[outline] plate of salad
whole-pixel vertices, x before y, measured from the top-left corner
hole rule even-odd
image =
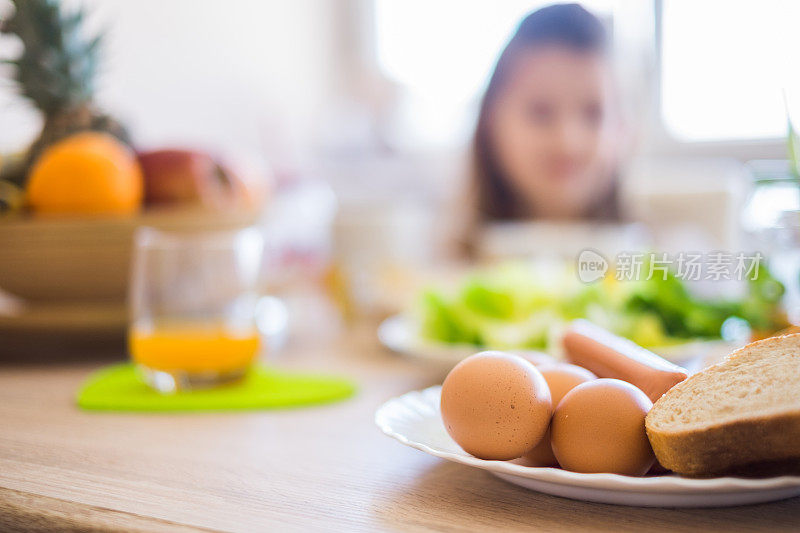
[[[584,318],[629,339],[673,361],[680,362],[727,352],[734,346],[748,342],[754,337],[766,336],[789,326],[782,304],[784,287],[763,265],[755,279],[744,282],[737,295],[700,296],[694,288],[670,271],[647,279],[623,282],[610,276],[591,284],[582,283],[573,271],[561,264],[524,264],[517,263],[497,266],[471,273],[453,287],[430,287],[422,291],[414,308],[383,321],[377,333],[382,344],[393,351],[420,359],[450,365],[477,351],[488,349],[547,352],[557,358],[561,357],[560,338],[564,328],[573,319]]]

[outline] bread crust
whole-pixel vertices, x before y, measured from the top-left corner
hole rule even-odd
[[[698,476],[720,474],[765,462],[800,460],[800,411],[773,416],[742,419],[701,429],[669,432],[654,429],[646,418],[646,432],[658,460],[663,466],[680,474],[691,476]]]
[[[717,475],[734,471],[738,473],[749,471],[749,467],[766,463],[781,465],[796,464],[800,462],[800,410],[785,411],[777,414],[758,416],[746,416],[697,429],[671,430],[659,430],[654,427],[653,419],[663,398],[680,392],[693,380],[693,376],[669,390],[655,405],[645,420],[646,432],[658,460],[663,466],[680,474],[691,476]],[[800,333],[770,338],[758,341],[736,350],[722,361],[704,370],[700,374],[725,365],[742,354],[755,350],[767,350],[789,341],[800,343]],[[785,473],[796,470],[787,466]]]

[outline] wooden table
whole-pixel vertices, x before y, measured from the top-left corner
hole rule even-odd
[[[374,409],[389,397],[435,383],[441,376],[380,350],[370,330],[294,342],[275,362],[285,367],[328,371],[350,375],[360,382],[360,394],[348,401],[327,406],[281,411],[214,414],[117,414],[80,412],[72,400],[78,385],[99,363],[0,363],[0,529],[161,530],[211,529],[216,530],[328,531],[535,530],[549,531],[736,530],[796,530],[800,525],[800,498],[769,504],[735,508],[696,510],[645,509],[579,502],[535,493],[506,483],[483,471],[443,461],[406,447],[382,435],[373,422]]]

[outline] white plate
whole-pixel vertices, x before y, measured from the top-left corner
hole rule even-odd
[[[374,420],[383,432],[404,444],[441,458],[486,470],[509,482],[541,492],[574,499],[613,504],[655,507],[711,507],[761,503],[800,495],[800,477],[786,476],[758,479],[723,477],[708,479],[694,479],[671,475],[644,477],[632,477],[613,474],[582,474],[554,468],[524,466],[513,462],[481,460],[466,453],[449,437],[442,423],[439,410],[440,387],[436,386],[420,391],[414,391],[388,401],[377,410]]]
[[[382,345],[390,350],[403,355],[429,362],[451,367],[463,359],[481,350],[481,348],[468,344],[449,344],[425,340],[419,333],[419,329],[412,319],[402,314],[398,314],[388,318],[381,323],[378,328],[378,338]]]
[[[417,322],[405,314],[398,314],[388,318],[381,323],[378,329],[379,340],[383,346],[397,353],[423,361],[440,365],[449,369],[463,359],[486,348],[468,344],[450,344],[426,340],[421,336]],[[691,341],[683,344],[650,349],[666,359],[683,365],[703,367],[729,353],[738,346],[729,342],[721,341]]]

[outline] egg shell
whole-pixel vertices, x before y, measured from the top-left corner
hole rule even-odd
[[[550,390],[552,402],[555,408],[564,396],[575,387],[585,382],[598,379],[593,373],[583,367],[565,363],[554,363],[550,364],[544,364],[537,367],[547,383]],[[549,426],[547,432],[540,443],[524,455],[526,462],[532,466],[557,466],[558,462],[552,450]]]
[[[538,444],[547,430],[552,413],[552,403],[549,389],[543,377],[533,364],[518,356],[500,352],[483,352],[467,358],[453,368],[442,385],[441,398],[441,415],[448,433],[465,451],[479,458],[494,460],[508,460],[518,458]]]
[[[653,404],[646,394],[631,384],[615,379],[597,379],[577,386],[565,395],[555,410],[551,424],[551,438],[552,448],[560,466],[567,470],[586,473],[614,473],[641,477],[652,467],[655,458],[645,431],[644,419]]]

